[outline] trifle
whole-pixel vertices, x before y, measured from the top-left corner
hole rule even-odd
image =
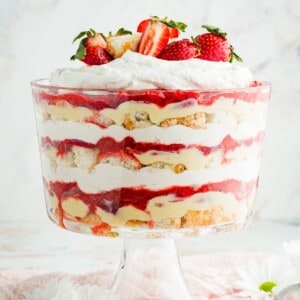
[[[37,119],[45,195],[48,214],[52,220],[62,227],[75,231],[105,236],[129,236],[156,237],[178,235],[197,235],[214,230],[226,230],[240,227],[246,223],[252,213],[258,181],[259,162],[261,155],[267,105],[270,89],[269,85],[254,80],[252,73],[242,64],[230,62],[235,58],[241,60],[234,52],[224,33],[212,26],[203,26],[209,31],[190,39],[179,39],[178,32],[185,29],[185,25],[171,20],[153,17],[140,23],[135,34],[121,28],[115,35],[104,36],[93,30],[82,32],[74,39],[82,39],[76,54],[71,58],[83,61],[86,65],[79,68],[68,68],[56,70],[49,79],[32,82]]]

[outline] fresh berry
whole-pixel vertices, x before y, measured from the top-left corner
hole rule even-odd
[[[164,59],[167,60],[184,60],[196,57],[199,53],[199,49],[195,44],[190,41],[186,39],[183,40],[175,41],[168,44],[159,55],[158,58]]]
[[[111,228],[112,230],[111,226],[106,223],[100,223],[100,224],[95,226],[91,228],[92,233],[96,235],[109,235],[111,232]]]
[[[77,59],[82,61],[89,65],[99,65],[107,63],[111,61],[112,59],[111,55],[106,51],[106,41],[104,37],[100,33],[96,33],[92,28],[88,31],[84,31],[80,33],[74,38],[73,42],[79,39],[81,39],[80,43],[75,55],[71,56],[71,60]]]
[[[217,61],[232,62],[235,58],[238,62],[243,60],[233,51],[234,49],[229,43],[226,37],[227,33],[220,31],[220,29],[214,26],[204,25],[203,24],[203,28],[207,29],[208,33],[203,34],[199,35],[195,38],[195,43],[199,45],[200,49],[200,55],[196,58],[213,61]]]
[[[158,56],[168,43],[169,39],[169,31],[168,26],[163,23],[159,21],[157,21],[151,20],[148,24],[143,33],[141,39],[138,50],[138,52],[145,55],[154,56],[154,57]]]
[[[179,31],[178,29],[173,27],[169,27],[169,37],[170,39],[175,38],[177,38],[179,35]]]
[[[140,33],[144,32],[151,19],[146,19],[142,21],[141,21],[138,26],[137,28],[137,32],[141,32]]]
[[[161,18],[155,16],[148,19],[146,19],[140,22],[137,28],[137,32],[144,32],[149,22],[152,20],[161,22],[168,26],[169,30],[169,38],[177,38],[179,35],[179,31],[185,31],[187,25],[181,22],[176,22],[172,20],[169,20],[166,18],[161,19]]]

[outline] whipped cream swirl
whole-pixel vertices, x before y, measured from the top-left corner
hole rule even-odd
[[[249,86],[253,80],[253,75],[246,67],[226,62],[215,62],[198,59],[193,59],[177,61],[172,61],[164,60],[140,54],[136,52],[127,51],[122,57],[100,66],[85,66],[77,69],[73,68],[58,69],[51,75],[50,82],[53,85],[62,87],[73,88],[100,89],[118,90],[165,89],[180,89],[184,90],[199,89],[221,89],[244,88]]]

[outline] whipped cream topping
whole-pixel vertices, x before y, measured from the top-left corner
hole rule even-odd
[[[85,66],[77,69],[73,68],[57,69],[51,76],[50,81],[51,85],[72,88],[101,89],[105,89],[116,90],[121,89],[125,90],[150,89],[180,89],[184,90],[195,89],[220,89],[243,88],[248,87],[253,80],[253,75],[246,67],[226,62],[214,62],[194,58],[189,60],[173,61],[164,60],[140,54],[136,52],[127,51],[122,57],[100,66]]]

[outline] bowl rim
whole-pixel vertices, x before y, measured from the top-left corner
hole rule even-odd
[[[163,92],[172,92],[179,91],[184,92],[209,93],[214,92],[212,93],[223,92],[237,92],[257,90],[264,88],[271,88],[271,83],[264,81],[257,81],[261,85],[237,88],[213,89],[170,89],[164,89],[160,88],[154,89],[114,89],[92,88],[84,88],[60,86],[56,86],[49,83],[49,78],[39,78],[41,79],[32,80],[30,83],[32,88],[53,89],[53,90],[82,92],[100,92],[117,93],[121,92],[134,93],[139,93],[147,91],[152,92],[150,91]],[[44,81],[48,81],[48,83],[43,83]]]

